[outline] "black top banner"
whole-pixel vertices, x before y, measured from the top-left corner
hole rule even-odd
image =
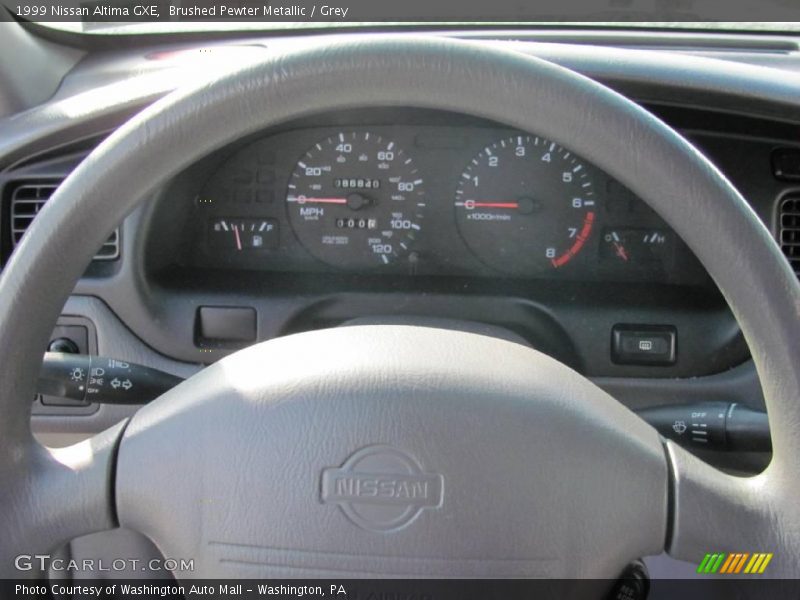
[[[459,24],[482,23],[610,23],[639,22],[657,27],[666,23],[747,22],[757,29],[781,29],[776,24],[783,23],[800,25],[800,3],[796,0],[481,0],[305,0],[1,0],[8,11],[1,16],[7,20],[15,18],[38,22],[72,22],[96,24],[168,22],[178,23],[188,21],[315,24],[378,23],[444,23]]]

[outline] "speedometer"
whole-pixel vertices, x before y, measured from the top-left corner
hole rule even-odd
[[[423,182],[412,159],[391,140],[369,132],[341,132],[315,144],[297,163],[289,181],[286,200],[290,222],[299,240],[311,254],[324,262],[339,267],[355,269],[388,264],[408,254],[421,228],[424,208]]]
[[[583,248],[592,232],[596,214],[596,204],[592,178],[582,161],[570,152],[554,143],[536,136],[516,135],[487,146],[474,157],[460,176],[455,201],[456,219],[462,238],[475,255],[492,268],[514,275],[530,275],[567,265]]]

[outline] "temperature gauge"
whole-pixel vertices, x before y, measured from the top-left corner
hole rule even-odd
[[[674,234],[670,231],[655,229],[607,228],[603,234],[600,250],[600,258],[604,261],[645,267],[654,266],[668,266],[673,255],[674,239]]]
[[[208,234],[209,244],[212,248],[236,251],[272,249],[278,247],[278,222],[274,219],[232,218],[215,218],[210,221]]]

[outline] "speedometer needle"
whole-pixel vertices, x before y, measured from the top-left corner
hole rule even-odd
[[[289,201],[296,202],[301,204],[305,203],[328,204],[347,204],[347,198],[302,198],[295,197],[291,198],[288,198]]]
[[[242,244],[239,232],[238,226],[234,226],[233,228],[234,230],[237,249],[237,250],[241,251],[242,249]]]

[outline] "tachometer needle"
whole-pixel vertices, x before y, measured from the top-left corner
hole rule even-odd
[[[242,249],[242,245],[238,226],[234,226],[233,228],[235,235],[237,250],[241,251]]]
[[[624,247],[620,244],[618,242],[614,242],[614,245],[616,249],[616,253],[618,257],[627,262],[629,259]]]
[[[477,208],[488,208],[511,209],[519,209],[519,202],[489,202],[469,200],[463,203],[463,206],[468,209]]]

